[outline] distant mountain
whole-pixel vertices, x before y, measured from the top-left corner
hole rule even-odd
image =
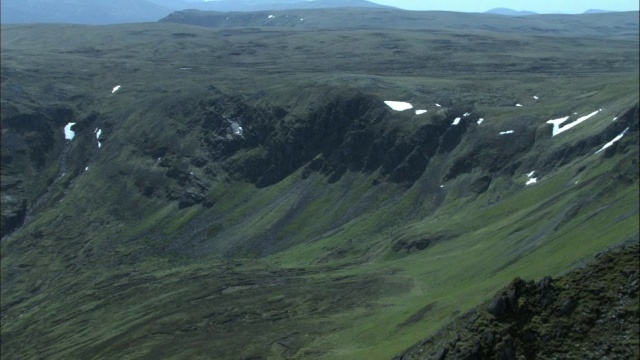
[[[589,9],[584,12],[584,14],[590,14],[603,13],[607,13],[616,12],[614,11],[607,10],[595,9]]]
[[[393,8],[364,0],[318,0],[312,1],[290,0],[232,0],[210,1],[165,0],[18,0],[2,0],[1,5],[1,23],[5,24],[28,23],[63,23],[97,25],[121,23],[152,22],[157,21],[175,11],[190,9],[205,11],[236,12],[301,9],[336,8]]]
[[[278,10],[301,9],[341,8],[394,8],[394,7],[382,5],[370,1],[362,0],[315,0],[313,1],[298,1],[290,3],[282,3],[284,2],[250,6],[249,10],[253,11],[264,10]],[[224,2],[235,3],[235,1],[229,0],[224,0]]]
[[[315,0],[311,1],[295,0],[230,0],[190,2],[182,0],[148,0],[154,3],[160,5],[178,10],[190,9],[203,10],[203,11],[236,12],[275,10],[308,9],[331,8],[394,8],[389,6],[380,5],[370,1],[362,0]]]
[[[524,16],[537,15],[537,13],[529,11],[517,11],[512,9],[506,8],[495,8],[487,11],[486,13],[491,14],[509,16]]]
[[[199,7],[202,4],[206,5],[207,3],[203,1],[193,2],[195,1],[175,0],[146,0],[154,4],[174,10],[191,9],[199,9]]]
[[[145,0],[93,0],[89,1],[75,0],[2,0],[1,5],[1,23],[5,24],[14,23],[64,23],[97,25],[106,24],[141,22],[153,22],[169,14],[174,10]]]
[[[638,32],[638,12],[628,12],[597,14],[553,15],[542,14],[531,17],[526,17],[527,21],[522,22],[522,17],[490,14],[480,14],[449,12],[410,11],[394,9],[301,9],[280,11],[232,12],[222,12],[191,10],[176,11],[159,21],[217,28],[268,27],[277,28],[296,28],[310,30],[360,29],[455,30],[470,29],[487,31],[527,33],[543,35],[583,36],[594,37],[624,37],[636,40]]]

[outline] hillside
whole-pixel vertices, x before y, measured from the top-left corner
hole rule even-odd
[[[515,359],[522,355],[528,358],[551,358],[561,356],[567,358],[594,359],[612,358],[617,359],[637,359],[640,355],[639,287],[638,242],[637,237],[633,242],[608,252],[598,254],[586,264],[557,278],[546,277],[537,282],[517,278],[490,301],[465,314],[430,338],[424,340],[396,358],[405,360],[438,358],[455,359],[481,358],[486,359],[501,357]]]
[[[230,28],[263,27],[267,28],[309,30],[357,29],[364,30],[397,29],[420,31],[497,32],[552,36],[575,37],[613,37],[634,40],[639,30],[639,19],[638,12],[632,12],[566,15],[531,15],[524,18],[491,14],[421,11],[408,11],[392,9],[342,9],[338,11],[331,9],[318,9],[314,10],[294,9],[296,10],[255,12],[247,13],[237,12],[227,13],[193,10],[177,11],[159,21],[226,29]]]
[[[332,8],[392,8],[364,0],[318,0],[312,1],[290,0],[232,0],[210,1],[156,0],[3,0],[1,4],[1,24],[55,23],[98,25],[126,23],[153,22],[165,17],[177,10],[193,9],[204,11],[218,11],[222,12],[235,11],[280,10],[303,9]]]
[[[62,25],[2,25],[1,37],[2,219],[0,313],[2,359],[169,358],[268,359],[389,359],[460,320],[517,277],[538,282],[548,276],[555,279],[599,253],[638,241],[639,61],[637,13],[597,14],[555,18],[558,31],[544,31],[545,17],[516,18],[482,14],[426,13],[436,31],[419,31],[411,25],[391,27],[400,11],[372,10],[361,17],[381,16],[379,28],[355,30],[273,26],[243,25],[244,16],[267,21],[268,13],[228,14],[238,25],[216,28],[168,22],[98,26]],[[315,19],[356,16],[354,11],[300,10],[311,25]],[[629,320],[637,319],[637,307],[629,306]]]

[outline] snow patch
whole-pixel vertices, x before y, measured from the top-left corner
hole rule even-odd
[[[88,167],[89,166],[85,167],[85,171],[86,171],[90,168]]]
[[[523,107],[523,105],[518,103],[514,106],[519,107]]]
[[[535,170],[527,174],[527,177],[530,178],[534,175],[535,171]]]
[[[566,116],[566,117],[555,119],[549,120],[545,123],[553,124],[552,135],[553,136],[557,135],[560,131],[560,125],[567,120],[568,120],[569,116]]]
[[[477,124],[479,125],[485,120],[483,118],[479,118],[477,121]]]
[[[269,16],[268,14],[268,19],[271,19],[275,17],[274,15],[270,14]]]
[[[415,114],[417,115],[421,115],[422,114],[427,113],[427,110],[421,109],[417,110],[415,110]]]
[[[64,127],[65,139],[71,141],[75,136],[75,132],[71,130],[71,127],[77,123],[73,122],[70,122]]]
[[[460,117],[456,117],[458,118],[455,118],[452,124],[453,125],[458,125],[460,122],[461,118]]]
[[[234,121],[232,123],[231,121],[231,126],[232,130],[235,135],[242,136],[243,132],[243,130],[239,123]]]
[[[535,184],[537,182],[537,178],[530,178],[526,183],[525,185],[527,186],[530,185]]]
[[[597,154],[609,147],[613,145],[616,141],[620,140],[625,134],[628,131],[629,127],[628,127],[624,130],[612,140],[604,145],[601,149],[596,152],[595,154]]]
[[[119,85],[115,86],[112,90],[112,94],[118,91],[121,87],[121,85]]]
[[[601,109],[593,112],[587,115],[583,116],[572,122],[562,127],[559,126],[570,117],[568,117],[546,121],[550,123],[554,125],[552,132],[552,136],[555,136],[563,132],[572,128],[581,123],[594,116],[601,111]]]
[[[437,103],[435,104],[437,107],[441,107],[441,105]]]
[[[612,121],[616,121],[618,118],[619,117],[614,117]]]
[[[537,99],[538,101],[539,97],[534,95],[533,97],[536,101]]]
[[[506,131],[500,132],[499,135],[503,135],[510,134],[514,133],[514,130],[508,130]]]
[[[392,109],[396,111],[402,111],[407,110],[413,108],[412,104],[408,103],[409,102],[391,101],[384,101],[384,103]]]
[[[463,114],[463,117],[466,117],[470,115],[470,114],[471,113],[467,112]]]
[[[98,147],[101,148],[101,142],[99,140],[100,136],[102,132],[102,130],[101,129],[97,129],[96,136],[97,141],[98,139]]]

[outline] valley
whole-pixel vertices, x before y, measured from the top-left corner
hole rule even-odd
[[[234,26],[209,26],[203,20],[220,14],[177,12],[160,22],[98,26],[50,24],[2,25],[1,80],[2,161],[1,324],[3,358],[242,359],[391,359],[430,337],[463,322],[459,317],[482,306],[516,278],[540,282],[545,276],[558,277],[590,263],[596,255],[632,248],[639,240],[638,203],[639,57],[637,12],[549,17],[510,18],[484,14],[422,13],[369,9],[347,27],[334,20],[354,15],[346,10],[304,10],[307,26],[265,25],[266,13],[231,14]],[[629,322],[638,323],[638,303],[627,310]],[[74,137],[66,140],[64,127],[71,123]],[[371,20],[390,11],[389,22]],[[637,333],[625,346],[638,348]],[[530,22],[557,28],[545,32]],[[440,350],[439,345],[424,350],[430,354]],[[575,358],[588,358],[574,349]],[[623,258],[638,259],[633,251]]]

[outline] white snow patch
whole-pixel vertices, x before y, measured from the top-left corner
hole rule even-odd
[[[458,118],[455,118],[452,124],[453,125],[458,125],[460,122],[461,118],[460,117],[456,117]]]
[[[525,186],[526,184],[527,186],[533,184],[535,184],[537,182],[537,178],[531,178],[526,182]]]
[[[112,90],[112,93],[114,93],[120,89],[121,87],[121,85],[119,85],[115,86]]]
[[[592,117],[602,110],[597,110],[589,114],[579,118],[572,122],[562,127],[559,125],[568,119],[568,117],[552,120],[546,122],[554,125],[552,132],[552,136],[555,136],[565,131],[570,129]]]
[[[499,135],[503,135],[510,134],[514,133],[514,130],[508,130],[506,131],[500,132]]]
[[[558,132],[559,134],[560,125],[567,120],[568,120],[569,116],[566,116],[566,117],[555,119],[549,120],[545,123],[553,124],[554,126],[552,132],[552,136],[555,136]]]
[[[85,171],[86,171],[90,168],[88,167],[89,166],[85,167]]]
[[[576,115],[579,113],[575,112],[572,114]]]
[[[71,127],[77,123],[71,122],[64,127],[65,139],[71,141],[75,136],[75,132],[71,130]]]
[[[180,70],[192,70],[192,68],[188,67],[181,67]]]
[[[441,105],[437,103],[435,104],[437,107],[441,107]]]
[[[533,97],[536,101],[537,99],[538,101],[539,97],[534,95]]]
[[[271,14],[272,15],[268,15],[268,19],[271,19],[275,17],[275,16]]]
[[[613,145],[616,141],[620,140],[625,134],[628,131],[629,127],[627,127],[623,132],[618,135],[612,140],[604,145],[601,149],[596,152],[595,154],[597,154],[609,147]]]
[[[527,174],[528,179],[529,178],[530,178],[534,175],[535,171],[533,171]]]
[[[98,141],[98,147],[101,148],[101,142],[99,140],[100,134],[101,136],[102,130],[100,129],[98,129],[96,133],[96,138]]]
[[[243,134],[243,130],[239,123],[234,121],[232,122],[231,123],[231,127],[234,134],[237,135],[241,136]]]
[[[464,112],[463,117],[466,117],[470,115],[470,113],[468,112],[466,113],[465,114]]]
[[[619,117],[614,117],[612,121],[616,121],[618,118]]]
[[[409,102],[391,101],[384,101],[384,103],[392,109],[396,111],[402,111],[407,110],[413,108],[412,104],[408,103]]]
[[[479,118],[477,121],[477,124],[479,125],[485,120],[483,118]]]
[[[440,185],[440,188],[444,188],[444,185]]]
[[[301,18],[300,21],[304,21],[304,18]]]
[[[415,114],[417,115],[421,115],[422,114],[427,113],[427,110],[421,109],[417,110],[415,110]]]
[[[514,106],[518,107],[522,107],[523,105],[518,103]]]

